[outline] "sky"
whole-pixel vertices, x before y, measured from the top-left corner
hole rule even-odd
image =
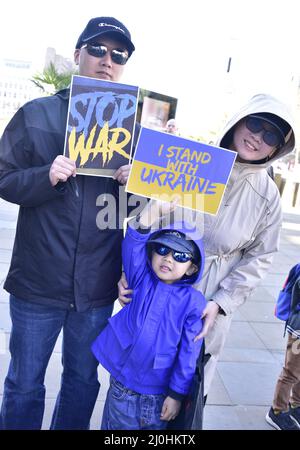
[[[33,61],[42,70],[47,47],[54,47],[59,55],[72,58],[77,38],[90,18],[100,16],[113,16],[124,22],[131,32],[136,49],[128,63],[125,76],[121,81],[178,98],[177,118],[181,127],[191,134],[201,134],[204,129],[216,126],[225,111],[230,113],[255,94],[263,91],[274,95],[294,106],[296,93],[295,88],[300,72],[299,34],[297,0],[152,0],[148,1],[126,0],[112,0],[104,2],[97,0],[86,0],[82,2],[66,0],[43,2],[36,0],[10,0],[2,4],[0,35],[0,57],[21,59]],[[230,73],[226,72],[229,58],[231,62]]]

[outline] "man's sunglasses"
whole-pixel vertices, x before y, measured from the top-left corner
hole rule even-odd
[[[154,252],[161,256],[165,256],[169,254],[171,251],[173,259],[177,262],[181,263],[185,263],[192,260],[193,259],[193,255],[191,253],[185,252],[176,251],[168,247],[163,245],[158,244],[154,246]]]
[[[250,116],[246,118],[246,127],[253,133],[258,133],[264,130],[264,132],[262,136],[263,140],[267,145],[272,147],[276,146],[276,147],[284,143],[284,140],[280,133],[276,130],[275,129],[271,130],[266,129],[264,125],[268,123],[262,119]]]
[[[108,52],[109,51],[107,47],[105,45],[101,44],[86,44],[81,47],[82,48],[86,48],[88,54],[95,57],[101,58],[105,56]],[[115,48],[117,49],[115,49],[110,50],[110,52],[111,58],[114,63],[121,65],[125,65],[129,58],[129,56],[127,50],[123,50]]]

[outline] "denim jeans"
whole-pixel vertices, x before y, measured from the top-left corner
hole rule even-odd
[[[52,418],[51,429],[88,429],[90,420],[98,393],[100,385],[98,381],[97,370],[98,362],[90,350],[91,343],[105,326],[112,312],[113,305],[106,306],[82,313],[63,310],[26,301],[10,296],[10,311],[12,323],[10,342],[11,359],[7,376],[5,380],[2,406],[1,411],[3,429],[41,429],[45,403],[45,387],[44,383],[45,373],[59,333],[63,328],[62,360],[63,370],[60,389]]]
[[[166,396],[164,395],[139,394],[127,388],[111,376],[110,382],[110,386],[108,391],[104,408],[101,429],[106,430],[161,430],[167,427],[168,422],[160,420],[160,416],[164,400]]]

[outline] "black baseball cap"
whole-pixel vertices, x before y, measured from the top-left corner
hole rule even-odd
[[[127,49],[130,57],[135,48],[131,40],[131,36],[129,30],[125,27],[123,23],[112,17],[97,17],[91,19],[88,23],[83,31],[80,35],[76,44],[76,49],[79,49],[86,43],[97,37],[104,35],[109,35],[113,36],[125,44]]]
[[[181,232],[174,230],[160,230],[152,235],[148,241],[149,244],[162,244],[168,247],[173,250],[181,252],[185,252],[189,253],[193,256],[193,260],[197,263],[200,259],[200,253],[198,248],[192,239],[187,239],[185,234]]]

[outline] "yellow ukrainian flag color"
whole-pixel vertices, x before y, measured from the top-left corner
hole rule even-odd
[[[167,184],[164,186],[159,186],[158,183],[149,183],[141,180],[141,175],[142,171],[145,167],[148,175],[150,169],[157,170],[160,172],[167,170],[159,166],[148,164],[144,162],[134,161],[132,166],[130,175],[127,184],[126,191],[151,198],[160,198],[161,200],[170,201],[175,195],[181,199],[178,203],[181,206],[211,214],[216,214],[223,196],[226,184],[220,183],[214,183],[216,187],[215,194],[207,194],[197,193],[192,190],[187,192],[183,192],[179,184],[174,190]],[[185,176],[188,183],[192,176],[186,174]],[[179,175],[178,171],[173,173]],[[168,172],[172,172],[169,169]]]

